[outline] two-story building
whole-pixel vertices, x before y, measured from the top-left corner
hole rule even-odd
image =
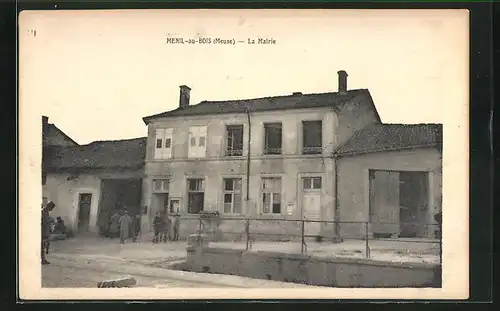
[[[241,100],[205,101],[195,105],[190,104],[190,87],[180,86],[179,108],[173,110],[142,118],[148,127],[143,204],[148,206],[147,222],[150,230],[154,214],[159,211],[178,212],[184,217],[193,216],[193,223],[184,221],[181,225],[181,235],[193,233],[200,211],[217,211],[224,217],[230,217],[236,220],[221,223],[222,231],[244,232],[243,218],[248,217],[260,219],[252,222],[252,231],[283,236],[300,235],[300,219],[317,220],[332,220],[336,219],[335,166],[334,151],[351,138],[353,134],[369,125],[381,122],[368,89],[347,90],[347,72],[338,71],[338,92],[311,94],[295,93],[288,95]],[[323,225],[309,222],[306,226],[306,235],[330,237],[334,235],[333,225]]]

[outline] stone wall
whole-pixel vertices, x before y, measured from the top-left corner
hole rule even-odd
[[[247,277],[334,287],[440,287],[440,279],[436,278],[439,267],[429,264],[383,262],[366,259],[329,259],[319,258],[303,255],[233,250],[207,247],[189,247],[187,253],[187,260],[183,268],[191,271],[208,273],[231,274]]]

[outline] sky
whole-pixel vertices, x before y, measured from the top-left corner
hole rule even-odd
[[[179,10],[131,11],[55,11],[23,12],[20,17],[19,45],[20,112],[28,111],[30,116],[25,122],[36,122],[44,115],[78,143],[84,144],[97,140],[125,139],[146,136],[147,129],[142,117],[178,108],[179,86],[184,84],[191,87],[191,105],[204,100],[238,99],[291,94],[295,92],[309,93],[336,92],[338,85],[337,70],[347,70],[349,89],[369,88],[383,123],[447,123],[460,126],[451,116],[461,117],[467,111],[463,97],[468,95],[468,11],[409,11],[285,10],[261,11],[257,10],[183,11]],[[269,45],[236,44],[232,45],[166,44],[167,36],[189,38],[227,38],[247,42],[248,38],[274,38],[277,44]]]

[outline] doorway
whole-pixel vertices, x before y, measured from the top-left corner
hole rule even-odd
[[[400,172],[400,189],[399,193],[400,209],[399,222],[400,220],[400,237],[412,238],[417,237],[426,237],[426,225],[428,222],[428,198],[429,194],[428,187],[428,174],[425,172]]]
[[[321,177],[303,177],[302,180],[302,191],[303,197],[302,199],[303,217],[305,221],[304,226],[304,233],[306,237],[315,237],[320,236],[321,228],[321,181]]]
[[[79,195],[78,206],[78,232],[81,233],[89,232],[89,227],[90,217],[92,198],[92,194],[90,193],[80,193]]]
[[[426,227],[428,220],[429,185],[427,172],[411,171],[403,171],[369,170],[369,217],[371,228],[371,232],[375,238],[405,237],[406,238],[425,237],[427,233]]]

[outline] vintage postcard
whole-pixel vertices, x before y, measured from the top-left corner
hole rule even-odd
[[[469,15],[467,10],[105,10],[101,11],[22,11],[19,19],[19,288],[22,299],[307,299],[464,299],[468,297],[468,183]]]

